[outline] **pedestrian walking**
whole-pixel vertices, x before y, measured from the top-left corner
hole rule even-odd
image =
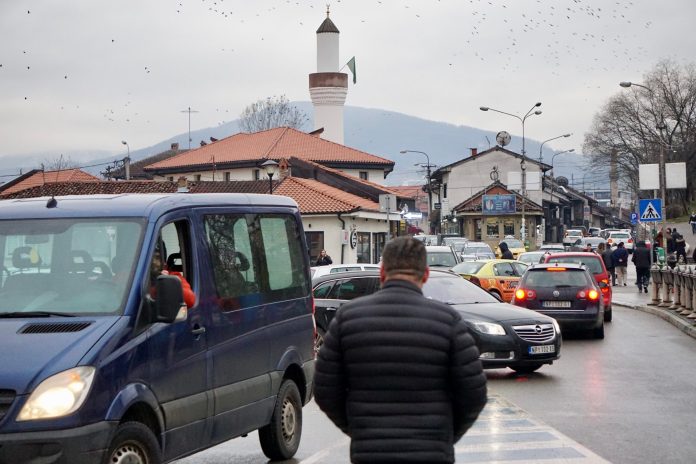
[[[380,273],[382,289],[371,295],[351,300],[340,308],[330,325],[318,355],[314,380],[315,401],[335,425],[351,438],[350,457],[353,464],[378,463],[454,463],[454,445],[474,423],[487,400],[486,376],[483,372],[475,342],[458,312],[447,305],[423,296],[421,288],[430,276],[424,243],[404,235],[388,242],[384,248]]]
[[[669,254],[675,252],[676,250],[674,238],[674,233],[676,230],[675,228],[674,232],[671,228],[667,228],[666,234],[665,236],[667,248],[666,252]]]
[[[692,212],[689,218],[689,223],[691,226],[692,230],[692,234],[696,234],[696,211],[692,211]]]
[[[650,268],[651,260],[650,253],[644,241],[638,241],[633,252],[632,261],[634,263],[636,270],[638,291],[648,293],[648,289],[650,273]]]
[[[611,277],[611,285],[614,286],[616,285],[616,278],[615,267],[613,259],[613,251],[611,247],[606,245],[605,243],[601,243],[600,245],[602,249],[600,253],[606,268]]]
[[[626,286],[627,284],[626,280],[627,274],[628,252],[624,246],[624,242],[619,242],[618,247],[612,252],[612,257],[614,264],[617,277],[618,285],[621,286],[621,285]]]
[[[514,259],[514,257],[508,246],[506,242],[499,242],[499,247],[501,255],[501,259],[510,259],[510,260]]]
[[[316,266],[331,265],[332,261],[331,257],[327,254],[326,250],[321,250],[320,254],[316,262]]]
[[[672,232],[672,237],[673,237],[676,256],[677,263],[680,257],[683,259],[683,263],[685,264],[687,263],[686,246],[685,237],[674,228]]]

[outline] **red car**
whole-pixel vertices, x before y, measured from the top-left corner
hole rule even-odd
[[[612,308],[611,304],[612,294],[612,289],[609,285],[610,281],[610,276],[605,266],[601,256],[593,252],[561,252],[546,255],[544,263],[578,263],[585,264],[590,272],[594,277],[597,283],[603,282],[607,285],[601,287],[602,297],[603,295],[605,309],[604,320],[608,322],[612,320]]]

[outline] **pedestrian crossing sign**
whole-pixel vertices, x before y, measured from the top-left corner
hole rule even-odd
[[[655,222],[662,221],[662,203],[661,199],[640,199],[639,202],[639,217],[641,222]]]

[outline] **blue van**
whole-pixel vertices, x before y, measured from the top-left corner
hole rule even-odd
[[[155,463],[171,461],[258,429],[262,451],[273,461],[293,457],[300,443],[303,407],[312,397],[315,329],[307,249],[297,204],[287,197],[266,195],[177,193],[82,196],[0,201],[0,249],[2,256],[0,299],[0,463]]]

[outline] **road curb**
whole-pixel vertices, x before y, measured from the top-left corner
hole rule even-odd
[[[694,324],[696,320],[687,319],[683,316],[674,313],[668,310],[650,305],[632,305],[623,303],[616,301],[612,301],[613,305],[637,310],[655,315],[675,326],[681,331],[693,338],[696,338],[696,327]]]

